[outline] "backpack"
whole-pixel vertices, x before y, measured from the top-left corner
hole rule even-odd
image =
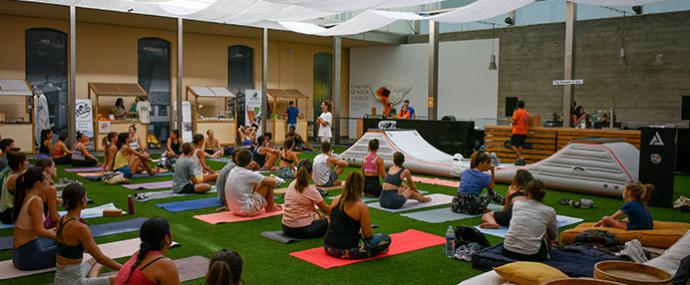
[[[622,248],[621,243],[617,237],[613,234],[609,232],[604,230],[594,229],[588,229],[576,235],[575,240],[576,243],[582,243],[595,246],[599,249],[610,252],[619,252]]]
[[[470,243],[475,243],[481,246],[482,248],[491,246],[489,242],[486,238],[480,231],[473,227],[469,226],[458,226],[454,227],[456,243],[455,241],[456,248],[462,245],[466,245]]]

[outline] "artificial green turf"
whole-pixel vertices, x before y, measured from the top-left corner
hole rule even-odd
[[[170,250],[168,255],[174,259],[197,255],[210,256],[219,249],[226,248],[238,251],[244,259],[245,267],[242,277],[246,284],[442,284],[455,284],[480,273],[465,262],[449,259],[442,254],[442,245],[376,260],[326,270],[290,256],[290,252],[322,246],[322,240],[312,240],[286,245],[259,236],[262,231],[280,230],[280,216],[246,222],[212,225],[193,219],[193,215],[211,213],[216,209],[206,209],[176,213],[167,212],[154,206],[155,203],[194,199],[199,197],[182,197],[136,203],[136,217],[163,216],[171,222],[174,239],[184,246]],[[602,216],[611,214],[622,204],[620,199],[549,190],[544,203],[555,208],[559,214],[580,217],[588,221],[594,221]],[[371,209],[372,222],[380,226],[375,232],[394,233],[413,228],[442,236],[448,225],[475,225],[480,222],[480,218],[468,219],[446,223],[430,224],[403,217],[398,214]],[[118,185],[108,185],[82,180],[87,187],[89,196],[97,205],[113,202],[122,209],[127,209],[127,195],[134,192]],[[655,220],[690,221],[690,213],[681,213],[671,209],[651,208]],[[0,284],[44,284],[52,282],[53,274],[47,273],[1,282]],[[596,205],[595,209],[577,209],[556,204],[560,198],[580,199],[587,198],[594,200]],[[690,196],[690,177],[677,175],[675,197],[682,195]],[[454,194],[457,189],[421,184],[419,188],[436,193]],[[100,243],[138,237],[136,232],[96,239]],[[88,219],[89,224],[109,222],[131,218],[131,215],[117,218]],[[171,179],[167,177],[139,179],[137,183]],[[11,259],[11,251],[2,251],[0,255],[0,260]],[[75,174],[63,172],[61,166],[59,172],[60,177],[77,178]],[[215,169],[221,169],[222,163],[208,162]],[[299,158],[313,158],[314,153],[303,153]],[[507,185],[497,185],[497,191],[504,193]],[[11,234],[11,230],[1,230],[0,235],[7,236]],[[500,242],[499,238],[487,236],[492,243]],[[186,284],[204,284],[201,279]],[[357,171],[357,168],[349,168],[347,172]],[[211,197],[217,194],[206,194],[202,197]],[[339,153],[344,149],[336,149]]]

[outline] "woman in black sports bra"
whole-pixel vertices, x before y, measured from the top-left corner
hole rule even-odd
[[[411,172],[403,166],[405,158],[403,154],[399,152],[395,152],[393,156],[394,164],[388,171],[385,177],[379,202],[382,207],[390,209],[400,209],[405,204],[408,199],[413,199],[417,200],[421,203],[430,202],[431,198],[423,196],[417,189],[412,177]],[[403,180],[407,180],[407,185],[403,185]]]
[[[290,138],[285,140],[283,149],[280,152],[280,158],[279,169],[277,175],[283,179],[290,180],[295,178],[295,174],[297,170],[295,166],[299,161],[298,157],[293,151],[295,144],[294,140]]]
[[[61,218],[57,230],[57,265],[54,283],[64,285],[79,285],[83,284],[98,285],[102,284],[105,285],[111,284],[115,280],[115,276],[107,277],[98,277],[101,266],[101,264],[117,271],[121,268],[121,265],[103,254],[94,240],[88,227],[79,221],[81,212],[86,206],[86,194],[85,189],[81,184],[73,183],[65,187],[62,196],[65,207],[69,212]],[[83,256],[86,249],[95,260],[90,260],[83,263]]]
[[[492,229],[496,229],[502,226],[508,227],[512,216],[513,203],[522,200],[528,200],[524,191],[528,183],[534,179],[530,172],[524,169],[519,169],[516,173],[511,184],[506,193],[505,203],[503,209],[504,210],[493,212],[493,211],[485,213],[482,217],[482,223],[479,227]]]

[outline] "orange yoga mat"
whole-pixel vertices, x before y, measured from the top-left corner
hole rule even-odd
[[[437,178],[431,178],[425,177],[413,176],[412,178],[414,182],[427,184],[441,186],[457,188],[459,187],[460,183],[459,181],[441,179]]]
[[[443,237],[412,229],[400,233],[396,233],[391,235],[392,242],[387,253],[380,254],[370,258],[358,260],[346,260],[328,256],[323,247],[319,247],[291,253],[290,255],[308,262],[325,269],[336,267],[344,266],[365,261],[382,258],[388,256],[395,255],[425,248],[444,244],[445,240]]]
[[[260,219],[278,215],[280,215],[284,212],[281,210],[268,213],[263,211],[259,214],[255,216],[248,217],[242,216],[238,216],[229,211],[222,212],[202,215],[195,215],[194,218],[201,221],[211,224],[227,223],[247,221]]]

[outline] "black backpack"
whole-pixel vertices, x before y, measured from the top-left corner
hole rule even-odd
[[[622,248],[620,240],[613,234],[609,232],[604,230],[592,229],[588,229],[576,235],[575,240],[576,243],[589,245],[594,246],[599,249],[608,252],[619,252]]]
[[[491,246],[489,242],[486,238],[480,231],[473,227],[469,226],[457,226],[454,228],[456,243],[455,241],[456,248],[462,245],[465,245],[469,243],[476,243],[484,248]]]

